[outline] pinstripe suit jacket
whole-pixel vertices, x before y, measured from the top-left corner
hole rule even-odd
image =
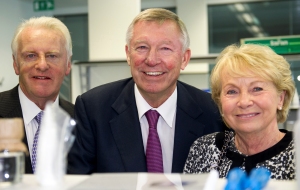
[[[10,90],[6,91],[0,93],[0,118],[23,118],[23,116],[19,98],[18,89],[18,84],[17,86]],[[70,114],[71,117],[74,117],[74,105],[71,103],[67,101],[60,98],[59,103],[60,107]],[[25,173],[32,173],[32,167],[31,163],[30,156],[26,156],[25,159]],[[24,136],[23,141],[27,148],[28,150],[26,131]],[[25,127],[24,130],[25,132]]]

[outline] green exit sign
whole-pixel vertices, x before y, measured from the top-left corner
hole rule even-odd
[[[249,38],[241,39],[241,44],[247,44],[251,43],[254,44],[260,44],[268,46],[274,50],[277,54],[295,54],[300,53],[300,35],[295,35],[293,36],[280,36],[276,37],[256,38]]]
[[[34,11],[40,11],[53,10],[54,8],[54,0],[35,0],[33,3]]]

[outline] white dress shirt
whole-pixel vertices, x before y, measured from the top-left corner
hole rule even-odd
[[[29,152],[31,156],[32,154],[32,149],[34,137],[38,127],[38,124],[34,118],[40,111],[42,111],[35,103],[28,99],[19,86],[18,89],[19,97],[22,111],[23,115],[23,120],[25,128],[25,132],[27,137]],[[55,104],[58,106],[58,97],[57,97],[54,103]]]
[[[173,93],[162,105],[157,108],[152,108],[141,95],[135,83],[134,93],[135,91],[135,96],[137,107],[141,128],[143,140],[144,150],[146,154],[147,141],[149,132],[149,127],[147,119],[144,114],[150,109],[155,110],[160,114],[157,125],[157,129],[161,144],[163,157],[163,163],[164,173],[171,173],[172,169],[173,149],[174,145],[175,125],[176,116],[177,98],[177,86]]]

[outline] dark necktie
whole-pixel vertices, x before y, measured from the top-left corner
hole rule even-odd
[[[154,110],[150,110],[145,113],[149,126],[149,133],[147,143],[146,154],[147,166],[148,172],[163,173],[163,165],[162,152],[161,145],[157,131],[157,122],[159,117],[159,113]]]
[[[38,128],[35,134],[33,143],[32,152],[32,168],[34,174],[35,172],[35,170],[37,158],[37,150],[38,140],[40,129],[41,120],[43,115],[43,111],[39,112],[41,113],[38,113],[34,119],[36,120],[38,124]]]

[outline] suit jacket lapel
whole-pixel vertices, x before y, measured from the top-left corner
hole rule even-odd
[[[65,100],[61,98],[59,98],[59,106],[64,110],[73,118],[74,118],[74,105],[69,102],[68,102]]]
[[[183,172],[184,163],[185,163],[190,147],[194,141],[197,137],[201,136],[204,127],[201,127],[202,124],[196,120],[203,112],[203,111],[197,104],[186,89],[181,83],[177,83],[177,87],[178,91],[176,116],[175,133],[173,156],[172,172],[181,173]],[[196,125],[198,127],[192,127]]]
[[[141,131],[140,126],[134,92],[134,84],[133,80],[127,84],[122,92],[118,98],[111,107],[119,114],[115,118],[110,121],[111,129],[124,164],[125,171],[140,172],[147,172],[146,162]]]
[[[23,117],[18,92],[18,85],[11,90],[4,96],[3,96],[1,100],[3,103],[3,104],[0,110],[0,117],[6,118]]]

